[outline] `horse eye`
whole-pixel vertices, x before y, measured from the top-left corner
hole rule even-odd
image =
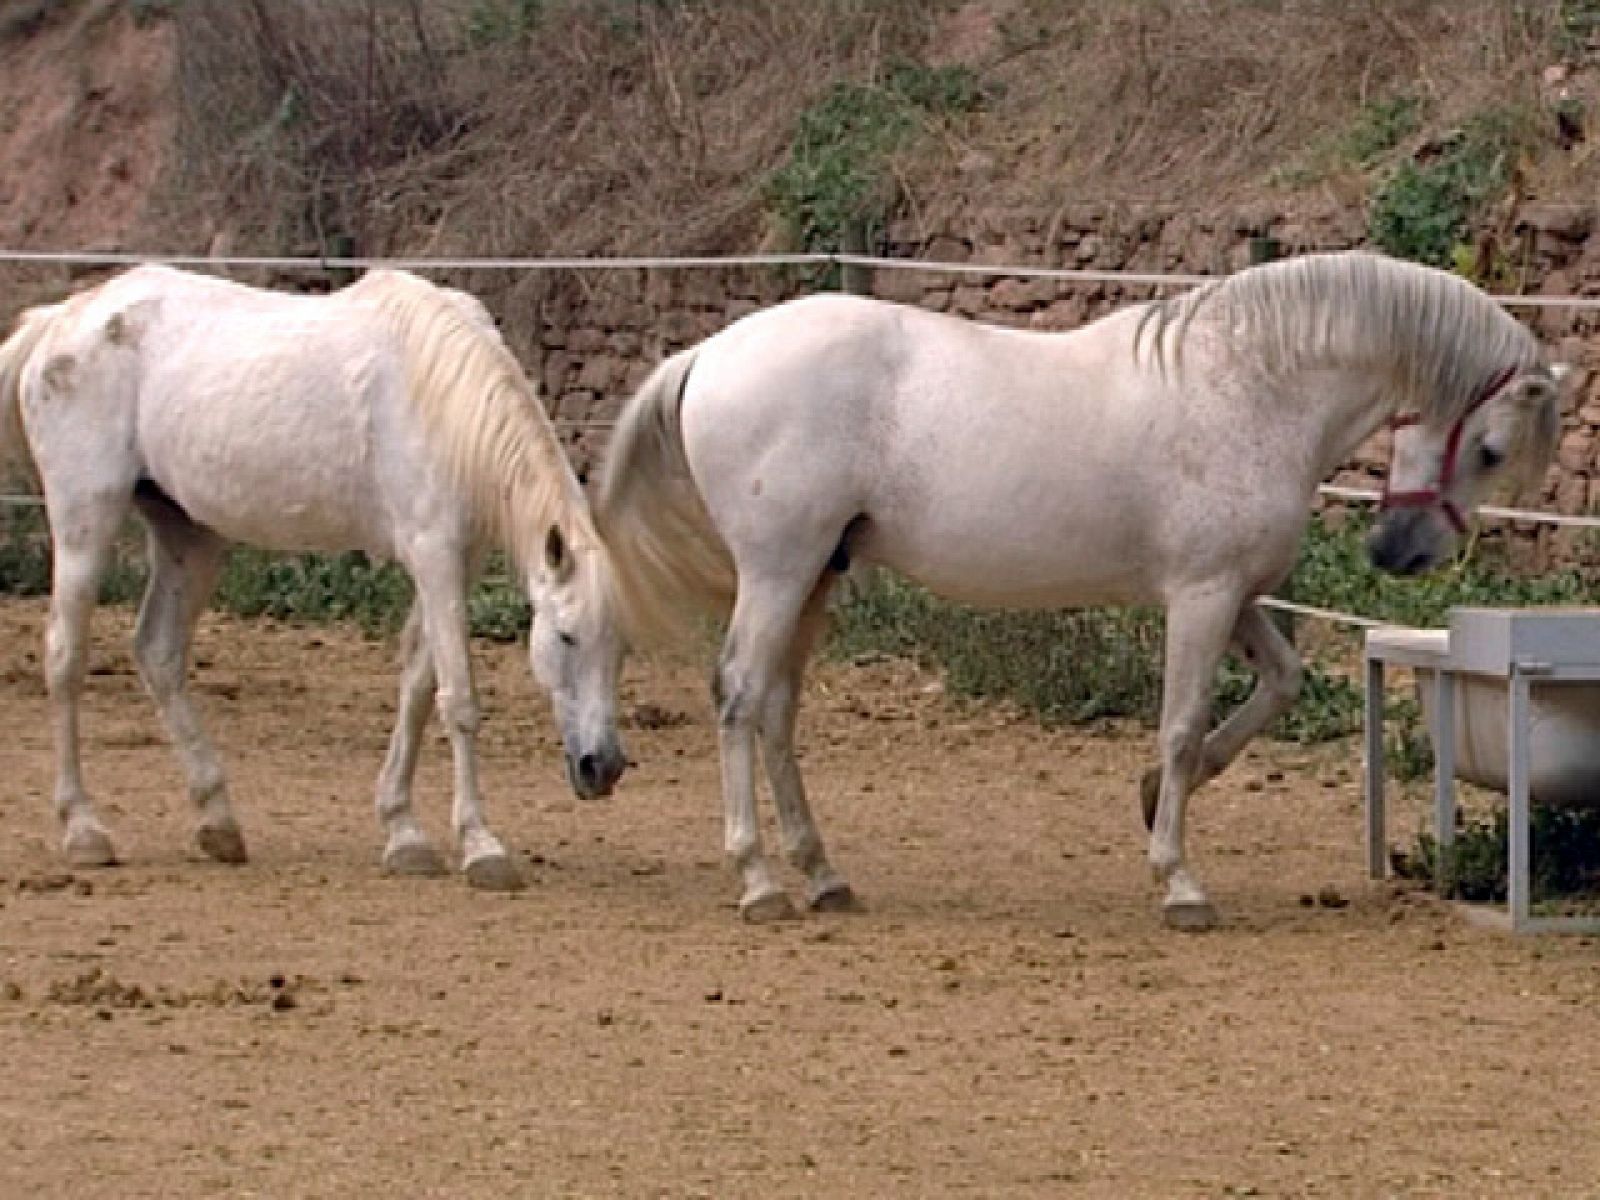
[[[1505,454],[1497,448],[1484,444],[1479,447],[1479,457],[1480,467],[1485,471],[1493,470],[1502,464],[1505,458]]]
[[[558,638],[565,646],[572,647],[577,644],[577,639],[571,634],[564,631],[558,631]]]

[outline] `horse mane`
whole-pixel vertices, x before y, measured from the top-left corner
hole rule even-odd
[[[430,433],[430,446],[467,497],[477,538],[502,545],[525,572],[544,543],[544,532],[554,523],[573,546],[604,554],[585,497],[533,387],[496,331],[454,293],[404,271],[377,269],[338,295],[379,311],[404,345],[410,402]]]
[[[1182,345],[1193,325],[1200,324],[1216,329],[1231,346],[1256,350],[1269,374],[1278,375],[1324,365],[1374,365],[1392,372],[1397,404],[1414,407],[1429,424],[1449,424],[1464,413],[1490,378],[1508,368],[1519,370],[1540,364],[1541,352],[1531,333],[1477,287],[1445,271],[1359,251],[1308,255],[1254,267],[1148,306],[1140,321],[1134,345],[1148,335],[1158,365],[1179,364]]]

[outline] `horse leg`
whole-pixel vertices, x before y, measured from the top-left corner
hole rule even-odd
[[[791,672],[787,667],[811,585],[762,580],[754,583],[742,578],[722,653],[713,678],[713,696],[718,712],[718,727],[725,814],[725,851],[741,880],[740,914],[748,921],[765,922],[792,918],[798,914],[776,879],[762,848],[756,810],[755,736],[776,685]],[[782,766],[788,755],[780,755],[776,761]]]
[[[68,862],[77,866],[111,866],[117,861],[110,835],[94,811],[82,781],[79,718],[79,706],[85,671],[90,617],[118,527],[127,511],[127,497],[107,492],[75,503],[53,502],[50,513],[53,550],[52,592],[46,638],[46,676],[55,753],[54,809],[64,830],[63,849]]]
[[[1189,930],[1203,930],[1215,924],[1216,914],[1199,883],[1186,870],[1183,847],[1186,801],[1198,775],[1209,718],[1214,678],[1240,610],[1240,598],[1234,593],[1213,590],[1180,596],[1168,606],[1163,700],[1158,738],[1163,774],[1149,848],[1149,859],[1159,879],[1168,884],[1163,913],[1169,926]]]
[[[416,585],[437,684],[436,704],[451,747],[454,775],[452,822],[462,856],[462,868],[470,885],[480,889],[506,891],[519,889],[525,885],[508,852],[486,824],[482,809],[475,742],[479,721],[479,710],[473,683],[467,634],[466,594],[467,558],[456,546],[435,542],[409,563]]]
[[[382,863],[390,873],[405,875],[438,875],[447,872],[445,863],[421,829],[412,809],[411,790],[422,736],[434,700],[436,679],[433,659],[425,633],[421,601],[414,603],[401,636],[402,673],[396,722],[376,788],[377,814],[388,835]]]
[[[859,906],[849,883],[831,866],[806,796],[794,751],[794,735],[803,671],[817,637],[826,626],[826,603],[831,577],[826,577],[811,596],[800,619],[786,659],[772,683],[759,714],[763,756],[779,820],[784,853],[789,862],[807,877],[807,906],[816,911],[851,911]]]
[[[187,664],[194,627],[213,589],[228,546],[222,538],[193,523],[169,504],[140,503],[148,530],[148,557],[150,572],[134,635],[134,653],[141,679],[155,703],[183,768],[190,799],[199,816],[196,843],[211,859],[226,863],[247,862],[246,847],[229,802],[225,774],[217,754],[196,713],[186,686]]]
[[[1257,683],[1244,703],[1204,739],[1198,775],[1190,784],[1195,789],[1225,770],[1247,744],[1291,706],[1301,687],[1303,668],[1297,652],[1276,626],[1255,604],[1246,604],[1233,630],[1233,643],[1249,666],[1258,673]],[[1153,829],[1162,776],[1160,766],[1149,768],[1141,780],[1141,799],[1146,830]]]

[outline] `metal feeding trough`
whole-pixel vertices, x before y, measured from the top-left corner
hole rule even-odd
[[[1366,797],[1369,870],[1375,879],[1384,876],[1386,851],[1383,752],[1383,674],[1386,663],[1414,670],[1435,750],[1435,832],[1441,846],[1452,841],[1455,822],[1454,784],[1457,777],[1507,794],[1509,807],[1508,926],[1514,931],[1600,932],[1600,917],[1533,917],[1530,912],[1530,803],[1600,805],[1600,608],[1498,609],[1453,609],[1448,630],[1375,629],[1366,637]]]

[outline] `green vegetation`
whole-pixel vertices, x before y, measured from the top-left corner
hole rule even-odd
[[[544,14],[545,0],[475,0],[466,19],[466,34],[473,44],[482,45],[519,39],[533,31]]]
[[[393,564],[375,563],[359,552],[335,555],[276,556],[254,548],[238,548],[230,555],[213,602],[218,609],[245,617],[266,616],[288,621],[312,623],[349,622],[370,635],[392,634],[402,624],[414,594],[407,575]],[[9,508],[0,519],[0,593],[40,596],[49,592],[49,555],[39,509]],[[504,561],[493,557],[485,574],[469,597],[468,616],[472,635],[498,641],[515,641],[526,632],[531,614],[525,598],[507,576]],[[137,603],[146,578],[141,541],[131,537],[124,539],[102,584],[101,601],[107,603]]]
[[[1485,817],[1459,820],[1453,841],[1443,848],[1431,834],[1418,834],[1413,851],[1393,854],[1393,867],[1401,877],[1432,883],[1437,877],[1443,896],[1473,903],[1505,903],[1508,890],[1507,872],[1509,828],[1508,814],[1503,808]],[[1536,805],[1531,811],[1530,898],[1535,905],[1568,904],[1600,894],[1600,809],[1565,809]]]
[[[1376,244],[1394,256],[1443,267],[1455,264],[1457,247],[1469,239],[1472,220],[1506,188],[1513,165],[1526,137],[1526,121],[1510,110],[1490,110],[1473,117],[1435,149],[1431,157],[1409,159],[1401,163],[1374,193],[1369,212],[1369,235]]]
[[[1370,166],[1419,129],[1421,122],[1421,102],[1413,92],[1401,92],[1364,105],[1339,142],[1339,148],[1346,159],[1362,167]]]
[[[985,95],[975,75],[965,66],[936,67],[901,62],[889,68],[880,83],[834,82],[799,116],[787,161],[769,178],[768,198],[799,244],[810,250],[838,250],[849,232],[857,229],[871,239],[881,227],[893,204],[895,190],[891,169],[894,156],[903,151],[933,118],[972,112],[982,105]]]

